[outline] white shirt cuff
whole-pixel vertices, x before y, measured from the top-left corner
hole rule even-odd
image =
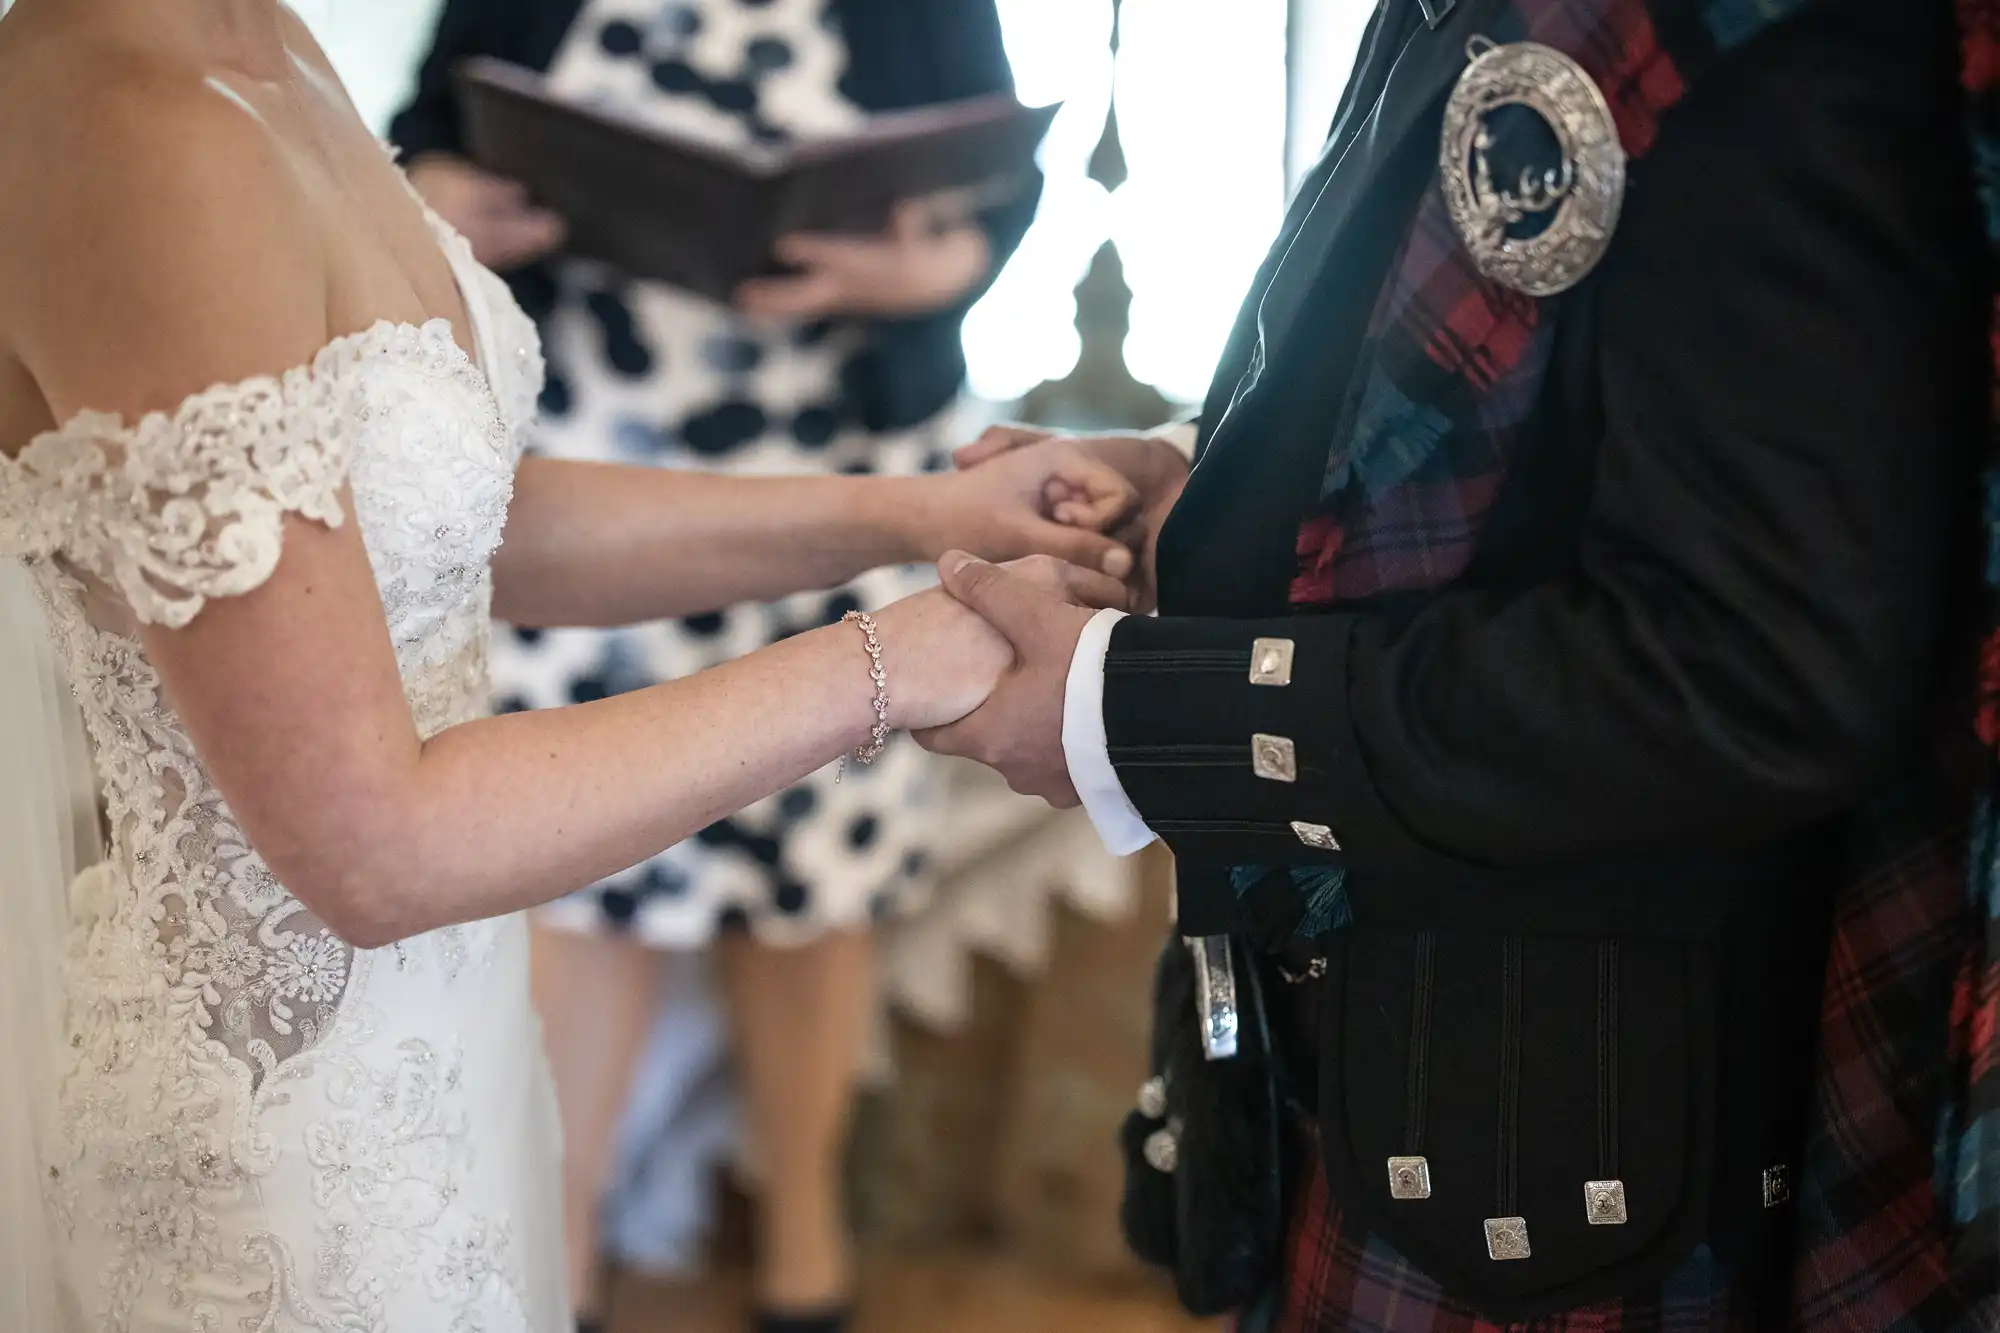
[[[1134,854],[1156,840],[1126,794],[1110,760],[1103,712],[1104,662],[1113,630],[1126,613],[1104,608],[1088,622],[1079,639],[1067,679],[1063,728],[1063,746],[1071,780],[1100,838],[1112,854],[1121,856]]]

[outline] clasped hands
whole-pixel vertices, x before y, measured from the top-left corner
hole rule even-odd
[[[914,733],[919,742],[936,753],[966,757],[998,770],[1013,789],[1064,809],[1079,804],[1062,743],[1068,676],[1080,637],[1100,608],[1147,612],[1154,602],[1154,554],[1160,526],[1179,495],[1189,470],[1183,457],[1163,440],[1138,436],[1053,440],[1046,433],[1002,425],[957,453],[959,467],[969,472],[1010,465],[1011,457],[1056,447],[1089,461],[1084,470],[1055,468],[1044,483],[1048,517],[1073,529],[1077,541],[1108,538],[1116,542],[1093,571],[1044,553],[1002,566],[958,550],[945,553],[938,566],[945,592],[976,614],[1012,646],[1013,660],[978,707],[955,722]]]

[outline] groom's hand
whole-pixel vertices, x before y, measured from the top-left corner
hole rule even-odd
[[[1080,804],[1070,777],[1063,745],[1064,705],[1069,668],[1079,637],[1095,611],[1070,599],[1071,587],[1056,591],[1039,585],[1029,573],[993,565],[956,551],[940,560],[939,571],[947,592],[992,624],[1013,646],[1016,660],[983,706],[960,722],[916,736],[931,751],[973,759],[1000,772],[1016,792],[1041,797],[1061,809]]]

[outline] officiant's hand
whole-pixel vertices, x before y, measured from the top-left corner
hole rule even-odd
[[[886,229],[878,235],[795,234],[779,239],[775,255],[798,273],[752,279],[737,289],[736,304],[747,315],[761,320],[803,322],[843,315],[909,317],[951,308],[987,274],[991,264],[991,247],[985,232],[942,199],[905,201],[897,206]]]
[[[1053,518],[1062,522],[1079,522],[1109,532],[1138,554],[1138,563],[1130,579],[1136,591],[1134,611],[1149,612],[1157,601],[1156,556],[1158,534],[1181,494],[1190,472],[1187,458],[1168,442],[1153,436],[1069,436],[1036,428],[1014,425],[994,425],[954,454],[958,468],[975,473],[1026,449],[1040,447],[1051,441],[1061,441],[1084,456],[1113,470],[1131,487],[1136,504],[1117,527],[1108,529],[1089,521],[1090,508],[1065,490],[1059,477],[1047,493]]]
[[[1056,590],[1040,587],[1020,573],[953,551],[938,564],[945,591],[993,627],[1012,644],[1014,660],[979,708],[951,725],[915,733],[917,741],[933,752],[972,759],[997,770],[1017,793],[1039,796],[1060,809],[1080,804],[1068,770],[1062,735],[1067,678],[1078,640],[1096,610]]]
[[[440,153],[422,155],[412,163],[407,174],[413,186],[435,212],[468,240],[477,261],[499,272],[514,269],[544,257],[560,247],[567,231],[560,216],[532,205],[527,190],[519,184],[491,174],[459,158]]]
[[[1044,553],[1123,582],[1132,579],[1136,557],[1120,534],[1130,526],[1140,494],[1113,466],[1093,458],[1068,439],[1051,439],[1012,450],[975,470],[930,475],[901,482],[910,497],[901,504],[914,556],[930,562],[953,550],[966,550],[995,562]],[[1116,605],[1126,609],[1133,601],[1129,588]]]

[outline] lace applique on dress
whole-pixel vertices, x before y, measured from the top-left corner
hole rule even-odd
[[[339,500],[349,463],[345,422],[328,401],[340,384],[328,363],[356,345],[349,339],[326,350],[313,368],[211,390],[188,400],[172,413],[151,413],[129,428],[115,415],[88,412],[31,443],[11,466],[0,509],[0,554],[41,556],[60,549],[65,561],[109,583],[141,622],[179,628],[190,622],[209,598],[248,593],[268,579],[280,556],[283,517],[290,512],[336,527],[344,520]]]

